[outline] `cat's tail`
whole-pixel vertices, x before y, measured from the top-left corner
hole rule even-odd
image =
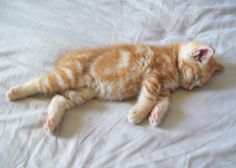
[[[10,100],[14,100],[22,98],[33,95],[39,93],[49,94],[53,94],[60,91],[68,89],[73,89],[76,87],[79,78],[82,73],[83,69],[81,64],[77,62],[68,65],[61,68],[58,68],[53,71],[47,75],[33,79],[27,82],[22,85],[9,89],[7,93],[6,92],[6,97]]]

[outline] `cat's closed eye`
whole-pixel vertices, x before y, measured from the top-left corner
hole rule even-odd
[[[198,81],[199,81],[204,78],[204,75],[203,74],[199,76],[197,80]]]

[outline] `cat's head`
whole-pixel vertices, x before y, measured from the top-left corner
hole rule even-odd
[[[207,82],[212,76],[214,72],[218,70],[222,70],[224,67],[214,59],[214,49],[208,45],[203,43],[197,42],[186,42],[188,43],[184,43],[180,44],[179,49],[178,65],[180,73],[180,85],[188,90],[190,90],[195,87],[197,86],[201,86]]]

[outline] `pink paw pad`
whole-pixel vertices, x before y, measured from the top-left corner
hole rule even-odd
[[[54,122],[52,118],[48,118],[46,122],[43,127],[45,132],[51,134],[55,128],[55,126]]]
[[[155,109],[155,107],[151,112],[149,116],[149,121],[150,125],[154,126],[158,126],[160,122],[160,118],[158,114]]]

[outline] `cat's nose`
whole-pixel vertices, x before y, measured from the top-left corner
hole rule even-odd
[[[193,87],[192,83],[189,83],[187,82],[184,87],[185,89],[189,90],[189,91],[193,89]]]
[[[191,86],[190,84],[187,88],[188,91],[191,91],[193,88],[192,84]]]

